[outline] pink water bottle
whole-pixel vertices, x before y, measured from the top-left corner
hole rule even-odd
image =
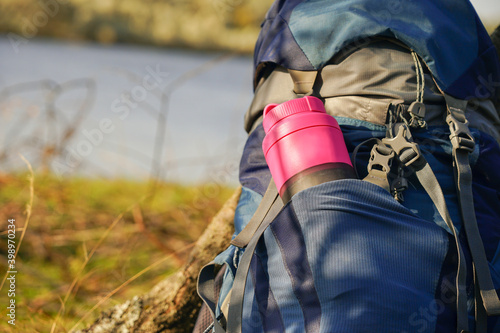
[[[288,202],[294,194],[304,189],[329,181],[348,178],[356,178],[340,128],[336,120],[326,113],[323,103],[317,97],[307,96],[279,104],[268,104],[264,110],[263,125],[266,135],[263,141],[263,149],[266,161],[270,169],[273,179],[284,202]]]

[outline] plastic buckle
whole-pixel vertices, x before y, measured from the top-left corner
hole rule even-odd
[[[371,151],[370,158],[367,169],[368,169],[369,174],[376,165],[381,168],[377,168],[386,173],[389,173],[392,164],[392,160],[395,155],[394,151],[390,148],[382,144],[375,144]]]
[[[394,151],[403,165],[407,167],[417,161],[421,157],[421,153],[417,143],[413,142],[411,134],[407,125],[400,122],[397,134],[394,138],[390,139],[386,138],[382,139],[383,143],[391,147]]]
[[[424,103],[413,101],[415,102],[412,102],[408,109],[408,112],[414,116],[421,119],[425,118],[426,111],[425,104],[422,104]]]
[[[450,135],[449,137],[452,144],[454,150],[460,149],[469,152],[473,152],[475,145],[475,141],[469,129],[468,122],[465,118],[464,122],[460,121],[450,113],[446,118],[446,121],[449,125],[450,131]]]

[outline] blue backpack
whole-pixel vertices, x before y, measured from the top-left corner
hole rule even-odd
[[[325,1],[295,1],[275,1],[268,13],[255,50],[255,97],[245,118],[245,128],[250,132],[240,163],[241,194],[234,218],[235,232],[229,248],[200,270],[198,292],[212,318],[205,331],[230,332],[500,332],[498,291],[500,286],[500,118],[492,103],[499,97],[500,67],[497,54],[469,1],[391,1],[386,5],[374,0]],[[313,95],[323,100],[327,110],[340,124],[359,179],[338,180],[311,187],[298,193],[285,205],[279,197],[262,152],[263,131],[261,117],[264,105],[282,102],[305,95]],[[216,266],[223,266],[216,279]]]

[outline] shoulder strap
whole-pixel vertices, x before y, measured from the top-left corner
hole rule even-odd
[[[458,235],[452,222],[446,204],[444,196],[437,180],[433,172],[428,163],[427,163],[421,168],[416,170],[416,175],[422,185],[433,201],[440,214],[451,229],[453,234],[458,252],[458,270],[456,279],[457,295],[457,332],[468,331],[467,291],[466,288],[466,274],[467,276],[465,258],[459,240]]]
[[[278,191],[272,178],[260,205],[247,225],[231,243],[232,244],[241,248],[246,247],[245,251],[239,264],[233,285],[232,290],[229,295],[230,301],[229,311],[227,321],[228,328],[227,332],[241,332],[243,301],[247,277],[252,257],[259,239],[267,227],[274,219],[283,206],[283,202],[279,198]],[[199,296],[207,306],[212,316],[214,325],[215,333],[225,333],[226,331],[221,325],[216,317],[216,310],[217,298],[215,294],[214,284],[215,278],[215,269],[216,263],[212,261],[201,269],[198,277],[197,290]]]
[[[279,199],[278,190],[272,178],[262,200],[253,216],[245,227],[231,242],[231,244],[240,248],[246,247],[252,238],[273,205],[275,201]]]
[[[468,122],[465,116],[465,110],[468,102],[464,100],[459,100],[445,94],[448,111],[447,122],[450,128],[450,139],[452,143],[455,172],[455,178],[464,227],[472,257],[475,271],[475,279],[478,283],[480,288],[480,294],[483,301],[484,307],[488,315],[500,315],[500,301],[493,284],[482,240],[478,228],[474,207],[472,189],[472,172],[469,163],[469,153],[474,150],[475,143],[468,127]]]
[[[228,314],[227,333],[242,333],[242,327],[243,302],[247,278],[251,262],[257,245],[263,233],[278,214],[283,207],[283,200],[274,200],[271,207],[270,206],[257,229],[246,247],[245,251],[238,266],[231,293],[230,303]],[[274,182],[272,180],[271,183],[275,188]]]
[[[464,254],[462,250],[456,229],[451,219],[441,187],[430,166],[421,153],[419,147],[413,141],[409,127],[403,123],[396,123],[395,128],[396,137],[392,138],[386,138],[382,139],[383,144],[391,147],[401,163],[405,166],[413,169],[419,181],[432,200],[438,211],[450,230],[454,238],[458,256],[458,267],[456,279],[457,299],[457,333],[468,332],[467,290],[466,292],[466,263]]]

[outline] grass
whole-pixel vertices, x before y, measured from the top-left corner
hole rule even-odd
[[[0,181],[0,279],[7,270],[7,220],[14,218],[16,226],[16,242],[20,241],[26,219],[26,205],[33,201],[31,218],[16,259],[16,327],[8,325],[7,309],[9,284],[5,284],[0,292],[0,331],[13,332],[50,332],[56,317],[57,323],[53,332],[66,332],[92,309],[97,307],[83,324],[89,324],[101,310],[147,291],[158,282],[176,270],[183,262],[190,246],[201,234],[212,217],[231,193],[232,189],[211,184],[189,187],[173,184],[160,183],[153,196],[148,196],[150,189],[148,183],[122,179],[113,180],[73,178],[61,180],[49,174],[35,176],[33,198],[30,194],[29,174],[2,174]],[[105,299],[112,292],[112,297]]]

